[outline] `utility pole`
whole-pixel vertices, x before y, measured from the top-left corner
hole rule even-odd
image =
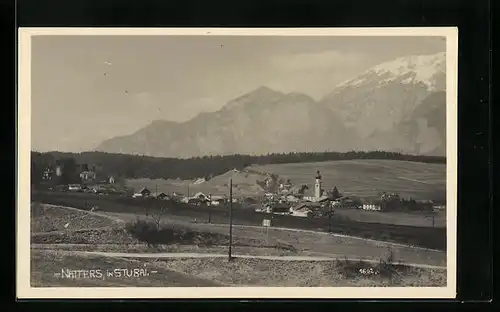
[[[329,218],[329,233],[331,233],[331,223],[332,207],[330,203],[329,212],[329,216],[328,214]]]
[[[212,198],[212,194],[209,194],[208,212],[208,223],[211,223],[211,212]]]
[[[232,213],[232,179],[230,179],[229,182],[229,246],[228,257],[228,261],[231,261],[232,257]]]

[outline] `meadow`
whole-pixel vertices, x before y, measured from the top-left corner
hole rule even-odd
[[[306,184],[312,188],[317,169],[321,172],[324,190],[331,190],[335,185],[343,195],[370,198],[378,197],[380,192],[394,192],[405,198],[412,198],[416,200],[446,200],[446,165],[390,160],[347,160],[345,161],[335,161],[312,163],[278,164],[266,165],[255,165],[248,167],[253,171],[276,174],[285,179],[290,179],[293,184],[297,185]]]

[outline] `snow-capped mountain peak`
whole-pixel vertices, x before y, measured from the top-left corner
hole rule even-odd
[[[364,83],[373,81],[373,75],[380,76],[379,85],[383,85],[392,81],[399,79],[402,84],[417,83],[423,83],[431,91],[438,89],[436,76],[445,73],[445,69],[446,61],[445,52],[427,55],[412,55],[398,58],[392,61],[386,62],[373,67],[353,79],[348,80],[338,85],[337,88],[342,89],[348,87],[356,87]]]

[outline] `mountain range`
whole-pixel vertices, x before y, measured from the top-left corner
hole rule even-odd
[[[283,93],[263,86],[227,103],[219,111],[201,114],[183,123],[161,120],[154,121],[133,134],[107,139],[94,150],[112,153],[137,154],[160,157],[176,157],[183,158],[209,155],[246,154],[252,155],[269,153],[331,151],[345,152],[351,150],[382,150],[424,155],[445,156],[446,132],[445,53],[409,56],[378,65],[355,77],[332,88],[331,92],[318,101],[302,93]]]

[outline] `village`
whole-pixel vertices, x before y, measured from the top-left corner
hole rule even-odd
[[[315,176],[310,176],[314,184],[312,188],[305,184],[301,185],[294,185],[289,179],[285,180],[275,176],[269,176],[262,185],[265,191],[264,195],[240,196],[233,196],[232,201],[235,208],[251,210],[260,213],[287,215],[303,218],[315,218],[330,217],[339,209],[356,209],[366,211],[386,212],[390,211],[405,212],[419,211],[424,212],[441,211],[445,209],[444,203],[439,203],[428,200],[417,200],[400,198],[398,194],[384,192],[377,198],[366,199],[353,196],[343,196],[335,186],[332,190],[324,190],[321,172],[317,171]],[[114,194],[129,197],[134,199],[143,198],[170,201],[200,207],[227,207],[229,202],[229,190],[215,194],[200,192],[189,193],[189,187],[186,194],[178,192],[164,192],[143,187],[136,190],[124,189],[117,184],[113,176],[100,177],[95,173],[99,169],[94,165],[91,169],[85,164],[79,166],[79,177],[80,183],[74,183],[54,186],[49,189],[53,191],[94,193],[100,195]],[[48,168],[43,173],[43,180],[54,180],[62,175],[63,167],[57,166],[55,170]]]

